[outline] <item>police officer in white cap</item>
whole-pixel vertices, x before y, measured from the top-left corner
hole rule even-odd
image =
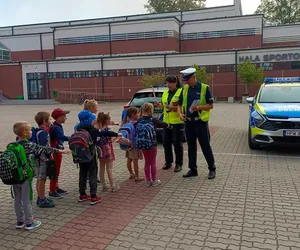
[[[178,104],[178,112],[182,120],[185,121],[185,129],[188,147],[189,169],[190,169],[183,177],[187,178],[189,177],[198,176],[197,165],[197,138],[198,140],[205,158],[208,164],[209,173],[208,175],[208,179],[214,179],[216,175],[216,168],[213,153],[210,144],[210,137],[208,123],[210,116],[210,110],[213,109],[213,99],[208,85],[197,81],[195,73],[196,73],[196,68],[189,68],[180,72],[182,75],[182,81],[186,83],[182,91]]]

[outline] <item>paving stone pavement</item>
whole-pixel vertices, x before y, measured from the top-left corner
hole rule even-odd
[[[216,179],[211,181],[206,179],[207,172],[206,165],[200,149],[198,154],[199,176],[191,179],[182,179],[182,173],[175,174],[172,170],[167,171],[159,170],[158,175],[162,182],[161,186],[154,188],[146,188],[141,183],[129,182],[124,153],[116,148],[116,160],[114,170],[115,177],[121,188],[120,192],[103,194],[103,202],[94,206],[77,203],[78,189],[78,170],[69,156],[64,157],[60,183],[61,187],[68,190],[69,194],[56,202],[56,207],[51,209],[39,209],[33,204],[34,217],[42,221],[43,225],[38,230],[31,232],[14,229],[15,218],[9,186],[0,185],[1,206],[0,211],[0,249],[141,249],[157,250],[162,249],[245,249],[300,249],[300,178],[299,152],[295,149],[272,149],[257,151],[249,151],[247,144],[248,105],[217,103],[213,111],[210,126],[212,137],[212,144],[218,169]],[[0,106],[1,117],[0,124],[0,148],[3,149],[8,142],[15,140],[12,131],[12,123],[17,120],[27,120],[34,124],[33,115],[39,111],[51,111],[55,106]],[[71,110],[65,129],[67,134],[71,133],[77,120],[77,114],[81,107],[74,105],[62,105],[63,108]],[[111,113],[114,120],[118,122],[123,104],[101,104],[100,109]],[[160,170],[164,160],[162,147],[160,145],[157,161]],[[187,161],[187,152],[185,152],[185,164]],[[187,163],[183,169],[187,171]],[[140,165],[142,171],[142,161]]]

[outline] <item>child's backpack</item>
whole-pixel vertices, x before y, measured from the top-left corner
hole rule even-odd
[[[0,177],[4,184],[9,185],[22,184],[27,178],[32,178],[33,174],[33,169],[30,165],[27,159],[24,148],[20,143],[15,142],[8,145],[7,148],[4,152],[0,152]]]
[[[91,136],[89,132],[85,130],[78,129],[70,138],[69,141],[69,147],[72,152],[73,160],[73,162],[77,164],[80,163],[87,163],[92,161],[95,156],[95,147]]]
[[[127,139],[128,142],[131,142],[129,143],[120,143],[120,149],[125,151],[129,151],[132,150],[133,147],[135,147],[133,139],[134,138],[136,134],[136,130],[133,123],[132,122],[128,122],[124,124],[123,124],[119,130],[119,134],[120,132],[124,138]]]
[[[154,126],[153,119],[148,120],[144,119],[141,119],[138,123],[136,128],[136,132],[135,143],[136,147],[141,150],[147,150],[151,149],[156,146],[157,146],[156,134]]]

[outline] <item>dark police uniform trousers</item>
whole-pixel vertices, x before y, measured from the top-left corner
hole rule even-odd
[[[207,162],[209,170],[216,170],[215,162],[212,150],[210,143],[210,135],[209,131],[208,122],[203,122],[199,117],[198,112],[189,113],[189,109],[193,101],[199,99],[201,92],[201,83],[197,82],[196,86],[193,88],[189,88],[188,93],[187,107],[186,112],[187,119],[185,122],[185,130],[188,147],[189,168],[193,171],[197,171],[197,138],[200,145],[204,156]],[[208,87],[205,94],[206,103],[213,104],[213,99],[210,91]],[[183,95],[181,95],[179,99],[179,104],[182,105],[183,101]]]

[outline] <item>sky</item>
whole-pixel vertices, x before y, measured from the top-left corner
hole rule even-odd
[[[66,0],[0,0],[0,26],[6,26],[22,24],[28,24],[48,22],[63,21],[95,18],[141,14],[145,13],[144,5],[147,0]],[[260,0],[241,0],[243,10],[243,14],[253,14],[260,2]],[[206,0],[206,6],[209,7],[225,5],[232,5],[234,0]]]

